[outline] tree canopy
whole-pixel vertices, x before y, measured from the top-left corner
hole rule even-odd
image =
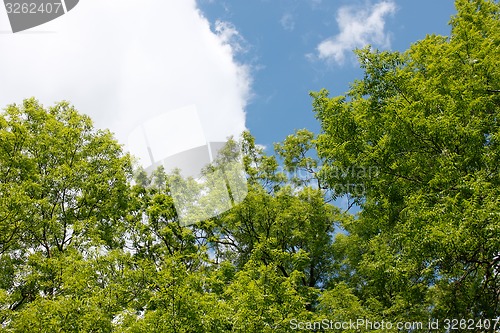
[[[500,73],[499,69],[500,39],[500,15],[498,3],[490,1],[456,1],[458,14],[451,19],[451,37],[430,36],[414,44],[405,53],[372,51],[369,47],[357,52],[362,67],[365,71],[365,79],[355,82],[347,95],[330,99],[326,90],[313,94],[315,111],[322,125],[322,132],[318,138],[318,153],[324,161],[322,175],[330,186],[345,182],[359,184],[366,190],[362,195],[352,193],[361,207],[361,215],[345,226],[349,236],[341,236],[342,258],[346,263],[343,278],[353,275],[350,284],[361,297],[402,318],[432,316],[438,318],[491,318],[499,315],[500,288],[498,272],[500,267],[499,150]],[[376,174],[343,175],[335,170],[353,168],[378,170]]]

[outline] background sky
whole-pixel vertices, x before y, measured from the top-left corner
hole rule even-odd
[[[239,0],[198,0],[199,8],[212,24],[217,21],[230,22],[238,32],[243,51],[237,54],[238,60],[251,66],[252,96],[246,108],[246,124],[258,142],[270,148],[274,142],[279,142],[297,129],[305,128],[319,132],[319,124],[314,117],[309,92],[327,88],[332,96],[343,94],[354,79],[360,79],[363,75],[351,50],[369,44],[380,49],[404,51],[413,43],[429,34],[449,35],[449,18],[456,12],[452,0],[428,0],[414,1],[402,0],[386,1],[340,0],[257,0],[253,1]]]
[[[246,127],[271,154],[273,143],[281,141],[297,129],[305,128],[318,132],[319,126],[312,113],[309,92],[325,88],[334,96],[346,92],[352,80],[363,77],[351,50],[369,44],[380,49],[404,51],[414,42],[432,33],[448,35],[450,30],[447,23],[455,11],[452,0],[382,0],[196,0],[81,0],[77,7],[62,17],[41,26],[15,34],[11,33],[6,11],[0,9],[0,106],[20,102],[25,98],[34,96],[47,106],[61,100],[69,100],[78,110],[91,116],[97,127],[111,129],[121,143],[126,144],[137,125],[170,111],[195,106],[207,140],[219,141],[230,135],[238,134]],[[165,145],[175,145],[187,138],[181,140],[168,140]],[[171,122],[175,123],[175,116],[172,112]]]

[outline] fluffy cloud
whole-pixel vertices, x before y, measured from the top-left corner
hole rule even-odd
[[[284,13],[280,20],[280,23],[283,28],[284,29],[288,31],[293,31],[295,27],[295,21],[293,15],[290,13]]]
[[[206,140],[223,142],[227,136],[239,134],[245,127],[245,115],[244,110],[250,92],[250,78],[248,68],[234,61],[234,53],[241,49],[241,37],[233,26],[219,21],[213,33],[208,22],[200,13],[194,0],[85,0],[67,14],[42,26],[16,34],[5,33],[10,29],[5,11],[0,12],[0,46],[3,51],[0,55],[0,107],[34,96],[47,106],[61,100],[69,100],[79,110],[91,116],[99,128],[111,128],[121,143],[126,143],[128,135],[140,123],[169,111],[191,105],[196,106],[200,120],[204,126]]]
[[[325,60],[334,61],[339,64],[343,64],[346,52],[350,52],[354,49],[370,44],[381,47],[389,47],[390,43],[389,36],[385,30],[385,18],[389,15],[394,14],[396,10],[396,6],[394,2],[390,1],[383,1],[376,4],[363,8],[356,6],[346,6],[342,7],[338,10],[336,20],[340,30],[339,34],[323,41],[317,47],[319,58]]]

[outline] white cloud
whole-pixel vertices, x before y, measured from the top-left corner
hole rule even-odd
[[[390,1],[381,1],[381,2],[362,8],[358,6],[346,6],[342,7],[338,10],[336,19],[340,30],[339,34],[325,40],[318,45],[317,50],[320,59],[334,61],[339,64],[343,64],[346,52],[352,51],[353,49],[362,47],[368,44],[381,47],[390,47],[390,39],[388,34],[385,30],[385,19],[387,15],[395,14],[396,6],[394,2]]]
[[[289,31],[293,31],[295,27],[295,20],[292,14],[290,13],[284,13],[280,20],[280,23],[285,30]]]
[[[99,128],[111,128],[121,143],[126,143],[129,134],[137,124],[166,112],[191,105],[196,105],[208,141],[224,141],[227,136],[239,134],[245,127],[245,107],[250,93],[250,75],[247,67],[237,63],[234,59],[234,53],[242,50],[241,37],[233,25],[220,22],[215,26],[216,32],[211,31],[209,22],[198,11],[195,0],[86,0],[80,2],[74,9],[58,19],[23,33],[11,34],[5,32],[10,29],[5,11],[0,10],[0,71],[0,107],[34,96],[47,106],[61,100],[69,100],[79,110],[91,116]]]
[[[248,51],[248,45],[245,39],[241,35],[236,28],[233,23],[217,20],[215,23],[215,32],[219,37],[221,42],[225,45],[229,46],[232,50],[232,52],[237,53],[243,53]]]

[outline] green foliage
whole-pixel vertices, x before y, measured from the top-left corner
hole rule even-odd
[[[81,294],[71,288],[73,277],[67,274],[78,263],[87,264],[81,259],[91,255],[93,248],[108,251],[122,244],[123,226],[123,212],[127,205],[128,181],[130,170],[129,158],[122,155],[120,147],[113,139],[109,132],[94,130],[90,119],[77,113],[68,103],[63,102],[45,110],[35,99],[27,99],[20,105],[9,105],[0,117],[0,231],[0,269],[1,321],[3,325],[9,324],[14,331],[54,331],[91,330],[108,325],[103,318],[108,315],[102,309],[82,301],[88,294]],[[93,320],[79,323],[80,319],[87,316]]]
[[[357,51],[365,76],[363,80],[355,82],[346,96],[330,98],[325,90],[313,94],[315,111],[322,125],[322,134],[317,138],[318,152],[323,161],[322,175],[333,188],[338,183],[358,183],[365,189],[364,193],[340,192],[355,196],[362,210],[357,218],[344,224],[349,236],[340,235],[336,243],[339,259],[343,261],[341,278],[351,286],[362,302],[376,305],[375,309],[395,319],[458,318],[493,318],[500,313],[499,246],[500,242],[499,223],[498,123],[500,100],[500,76],[498,55],[500,51],[500,6],[494,1],[457,1],[458,14],[451,20],[452,37],[429,36],[413,45],[406,53],[373,51],[369,48]],[[378,174],[342,174],[335,170],[376,169]]]

